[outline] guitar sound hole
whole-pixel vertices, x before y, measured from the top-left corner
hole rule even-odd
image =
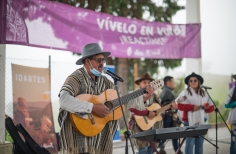
[[[109,101],[107,102],[105,102],[104,105],[110,109],[108,110],[112,110],[113,108],[113,104]]]

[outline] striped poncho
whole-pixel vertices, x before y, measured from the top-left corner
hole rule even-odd
[[[102,131],[98,135],[91,137],[87,137],[76,131],[72,126],[68,115],[68,111],[61,109],[60,110],[58,118],[59,124],[61,128],[60,135],[60,154],[111,154],[113,149],[113,137],[115,133],[117,126],[117,121],[112,121],[108,122]],[[68,91],[71,95],[75,97],[80,94],[87,94],[98,95],[108,89],[113,89],[114,86],[112,82],[108,80],[105,76],[101,76],[97,77],[97,81],[95,85],[93,80],[92,82],[90,77],[84,68],[80,68],[67,77],[67,78],[60,91]]]

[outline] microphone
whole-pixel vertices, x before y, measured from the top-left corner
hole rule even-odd
[[[122,78],[110,71],[106,68],[104,68],[103,71],[104,73],[109,75],[115,80],[122,82],[124,81]]]
[[[202,85],[199,87],[207,89],[213,89],[211,87],[207,87],[207,86]]]

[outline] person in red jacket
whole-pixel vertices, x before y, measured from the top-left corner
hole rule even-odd
[[[207,123],[208,119],[208,113],[209,113],[213,112],[214,108],[213,102],[212,102],[207,94],[201,87],[204,81],[202,77],[198,74],[192,73],[185,78],[185,83],[187,86],[187,88],[181,92],[177,98],[177,99],[181,97],[186,96],[186,100],[183,102],[178,104],[178,109],[182,111],[183,112],[182,119],[183,122],[185,126],[188,126],[199,125]],[[196,138],[192,138],[188,137],[187,139],[186,137],[185,153],[188,154],[193,154],[193,149],[195,149],[195,154],[203,154],[203,143],[204,139],[202,137]]]

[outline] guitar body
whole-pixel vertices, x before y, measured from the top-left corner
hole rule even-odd
[[[188,98],[185,96],[183,96],[179,98],[175,101],[177,102],[173,102],[162,107],[159,104],[155,103],[154,103],[150,106],[145,108],[147,109],[147,110],[156,112],[157,115],[152,119],[151,119],[146,116],[142,116],[134,115],[134,118],[138,126],[143,130],[147,130],[151,128],[155,123],[162,120],[162,116],[161,113],[166,110],[170,108],[172,107],[170,106],[175,106],[175,103],[180,103],[186,100]],[[177,118],[177,114],[173,114],[174,118],[178,119]]]
[[[100,133],[108,122],[113,120],[117,120],[121,118],[123,116],[119,101],[117,100],[118,96],[116,90],[110,89],[108,89],[99,95],[83,94],[76,96],[77,99],[93,103],[94,104],[104,104],[110,109],[110,113],[105,117],[103,118],[97,115],[92,112],[92,113],[88,115],[88,119],[82,118],[79,116],[73,113],[69,113],[69,118],[72,125],[76,130],[85,136],[91,137],[96,135]],[[122,108],[124,108],[124,104],[135,98],[144,94],[145,92],[145,88],[141,88],[141,89],[135,91],[129,94],[123,95],[125,96],[120,97],[120,101],[122,105]],[[164,81],[162,80],[155,80],[148,85],[154,88],[160,88],[164,85]]]
[[[85,119],[80,117],[73,113],[69,113],[70,122],[71,122],[74,128],[85,136],[94,136],[101,132],[105,126],[107,122],[111,121],[112,120],[117,120],[121,118],[123,116],[122,113],[121,107],[117,107],[116,109],[111,112],[104,118],[101,117],[93,113],[92,112],[93,118],[95,123],[93,125],[92,123],[90,119],[91,118]],[[118,98],[116,90],[110,89],[108,89],[101,94],[99,95],[83,94],[79,95],[76,97],[77,99],[93,103],[93,104],[97,104],[101,103],[104,104],[104,103],[115,99]],[[124,108],[124,105],[121,106]]]
[[[144,116],[134,115],[134,118],[138,126],[143,130],[147,130],[151,128],[155,123],[162,120],[161,112],[156,114],[158,115],[156,116],[152,119],[151,119],[146,116]],[[150,106],[145,108],[150,111],[155,111],[162,108],[161,107],[158,103],[154,103]],[[145,119],[146,117],[146,121]]]

